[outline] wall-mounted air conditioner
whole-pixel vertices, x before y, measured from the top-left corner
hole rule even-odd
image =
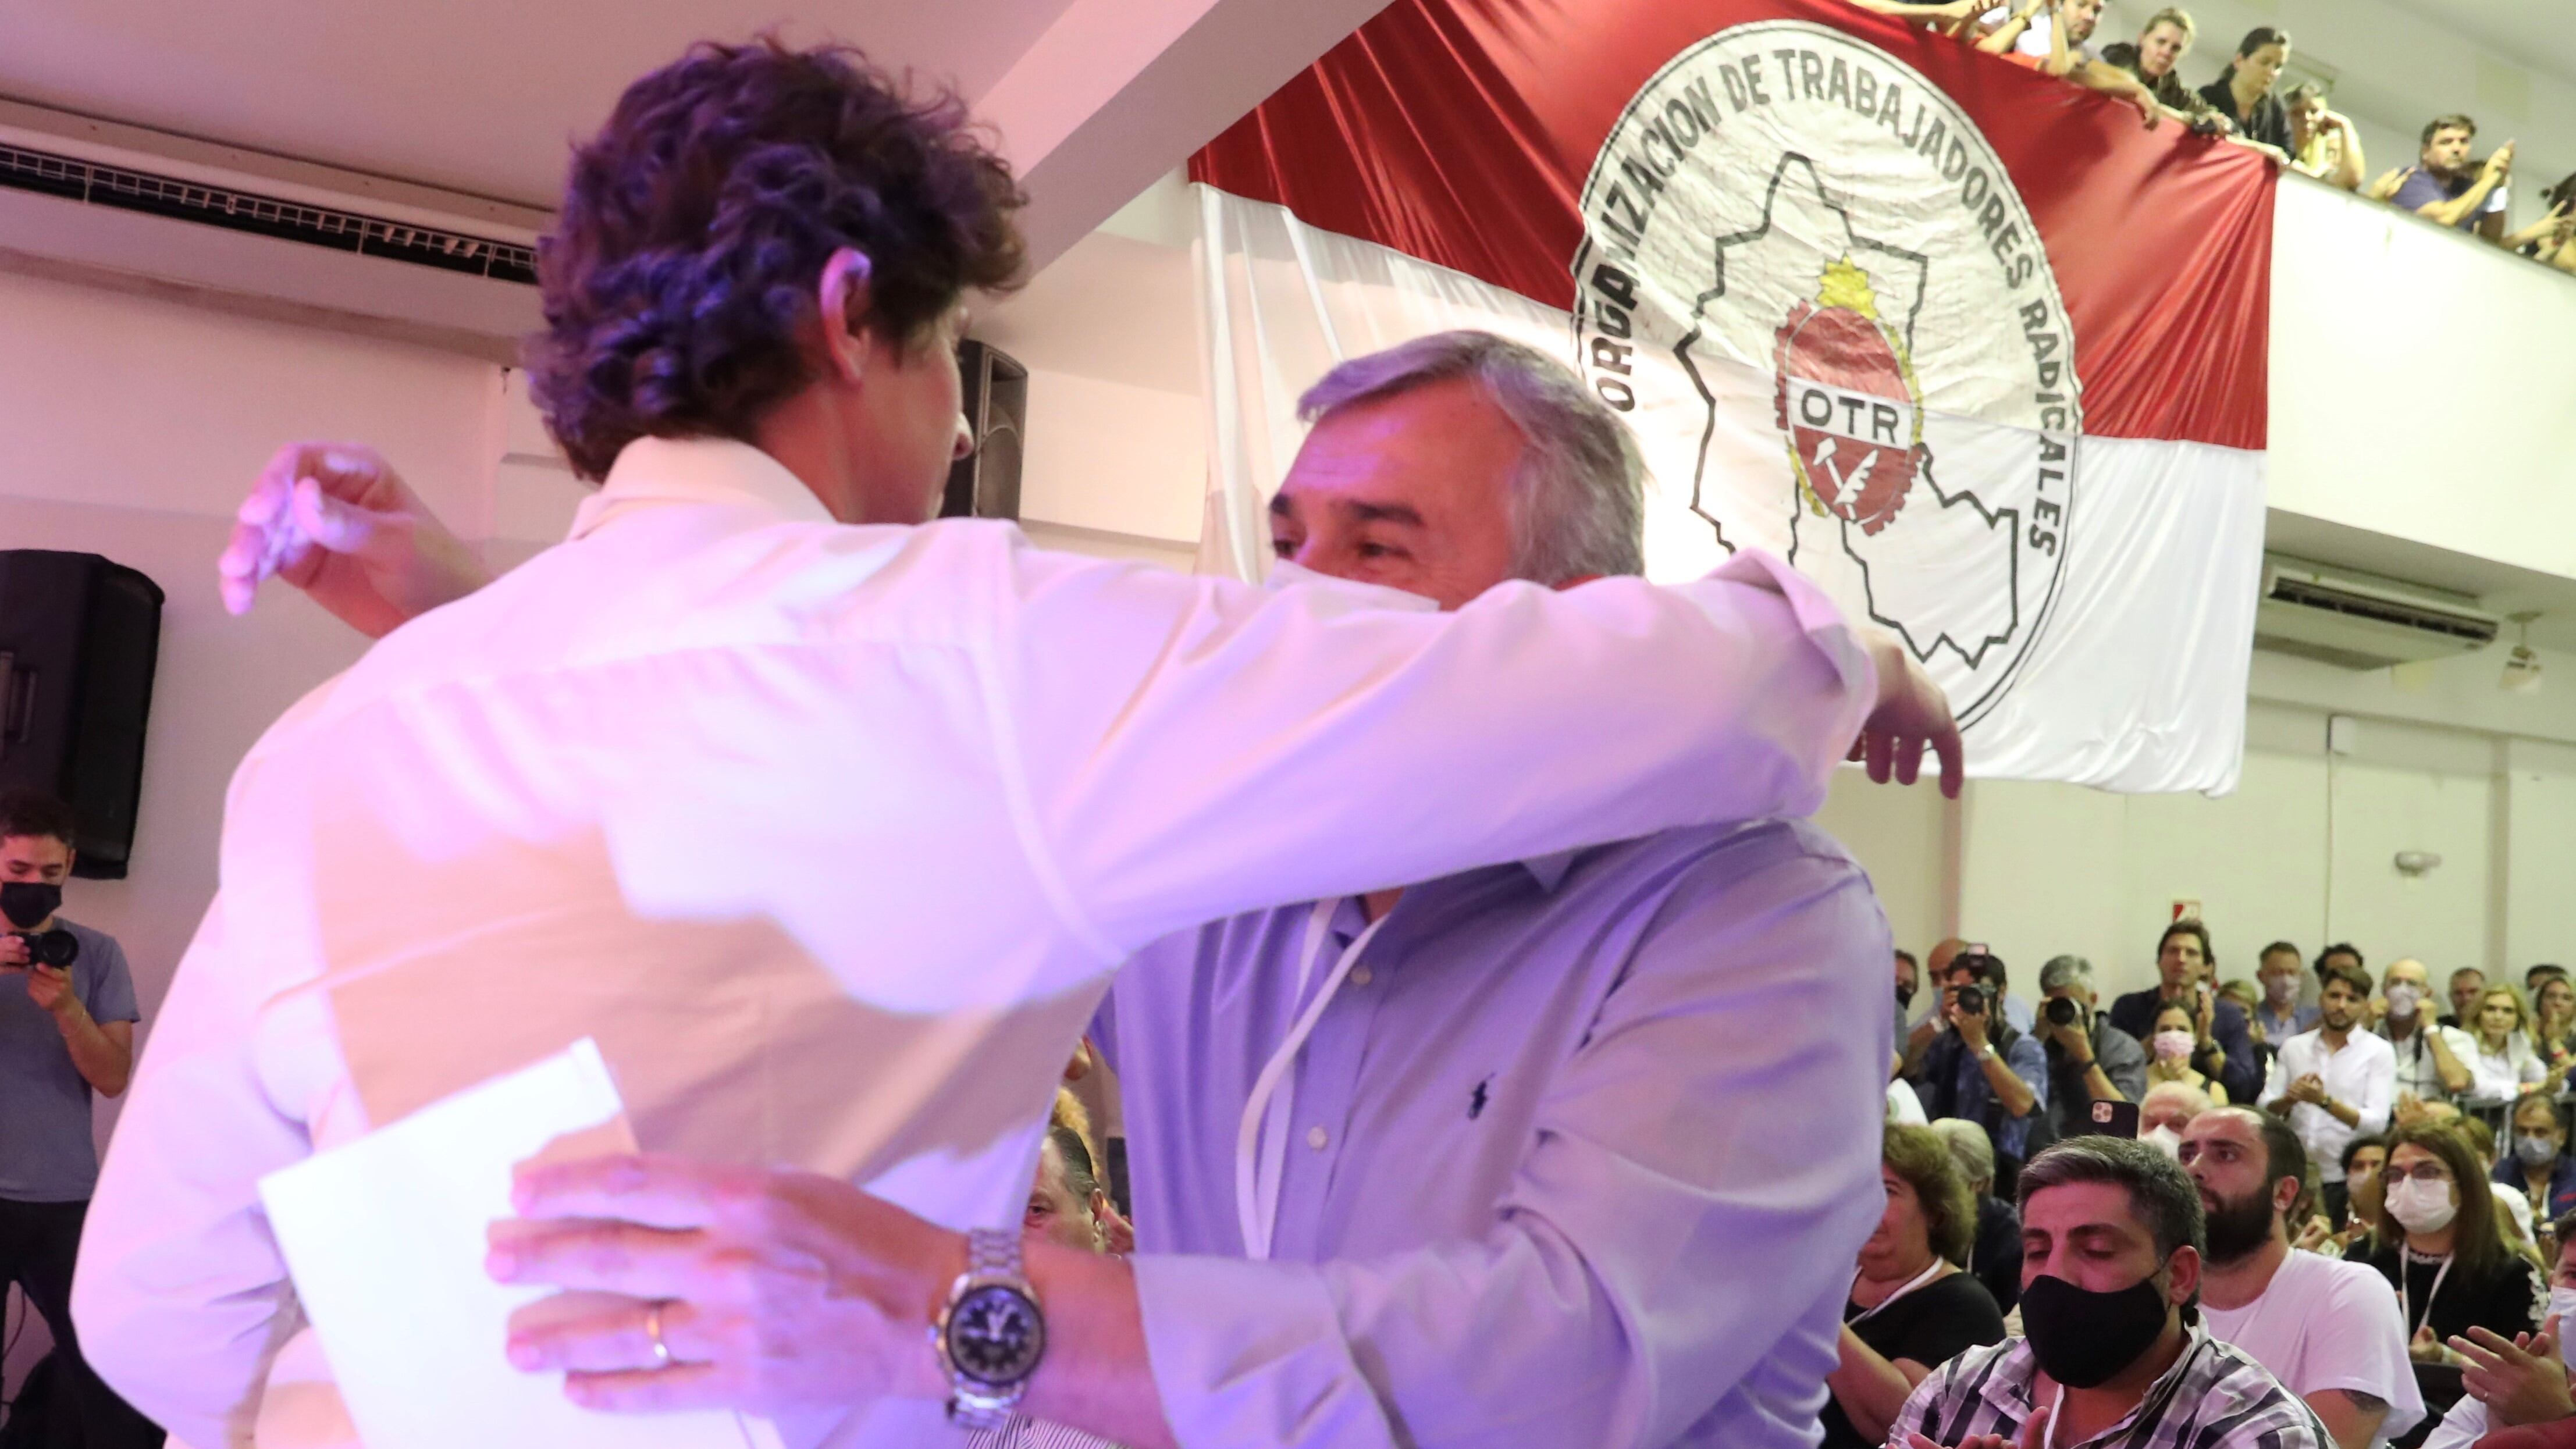
[[[2358,670],[2447,657],[2483,649],[2497,638],[2502,619],[2477,607],[2473,597],[2276,555],[2266,555],[2255,633],[2257,646]]]
[[[506,361],[514,355],[516,339],[539,323],[533,243],[548,217],[529,208],[0,100],[0,270],[139,291],[260,316],[389,336]]]

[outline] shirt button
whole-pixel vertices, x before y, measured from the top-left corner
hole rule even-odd
[[[1328,1145],[1329,1137],[1325,1129],[1319,1125],[1310,1128],[1305,1140],[1311,1149],[1321,1151]]]
[[[1358,965],[1350,973],[1348,979],[1354,985],[1365,987],[1373,982],[1373,972],[1367,965]]]

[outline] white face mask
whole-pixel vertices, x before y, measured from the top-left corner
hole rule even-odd
[[[2398,984],[2387,987],[2386,998],[2388,1014],[2394,1018],[2411,1018],[2420,999],[2420,990],[2412,985]]]
[[[2277,1005],[2287,1005],[2295,1001],[2299,988],[2298,978],[2294,975],[2277,975],[2264,978],[2267,998]]]
[[[2152,1044],[2155,1055],[2161,1060],[2169,1062],[2188,1058],[2195,1040],[2193,1032],[2173,1029],[2154,1032]]]
[[[2181,1139],[2180,1134],[2169,1126],[2160,1124],[2141,1133],[2139,1139],[2152,1145],[2168,1157],[2178,1159],[2178,1150]]]
[[[2551,1289],[2547,1314],[2560,1318],[2560,1350],[2562,1359],[2572,1371],[2576,1371],[2576,1287],[2561,1287]]]
[[[2410,1177],[2393,1183],[2386,1189],[2385,1200],[2388,1211],[2406,1231],[2414,1233],[2437,1232],[2451,1223],[2457,1212],[2452,1185],[2445,1181],[2427,1181]]]

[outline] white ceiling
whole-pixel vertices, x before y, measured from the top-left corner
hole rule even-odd
[[[2576,4],[2568,0],[2391,0],[2398,5],[2531,70],[2547,73],[2576,84]]]
[[[433,0],[429,3],[293,0],[0,0],[0,95],[266,152],[547,208],[559,194],[569,139],[595,129],[625,84],[701,38],[744,39],[774,24],[790,43],[844,40],[980,97],[1071,4],[1073,0],[810,0],[789,13],[772,0]]]

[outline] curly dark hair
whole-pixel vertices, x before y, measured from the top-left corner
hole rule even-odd
[[[600,134],[575,150],[558,225],[538,245],[545,330],[528,345],[531,390],[576,473],[600,479],[621,449],[638,436],[748,438],[760,415],[813,380],[806,331],[814,319],[820,271],[836,249],[852,246],[870,259],[868,328],[906,349],[919,345],[966,290],[1006,291],[1020,280],[1026,254],[1012,217],[1024,199],[1005,162],[972,130],[964,103],[944,89],[921,98],[849,47],[792,50],[767,37],[748,45],[703,44],[627,88]]]

